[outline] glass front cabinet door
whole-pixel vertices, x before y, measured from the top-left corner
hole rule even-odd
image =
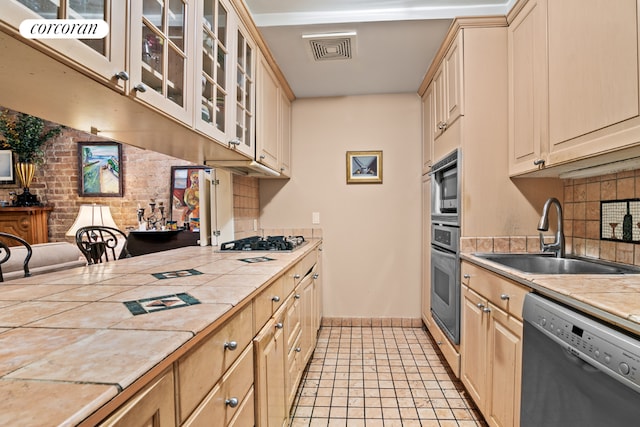
[[[201,26],[196,44],[201,51],[196,57],[196,84],[201,81],[200,102],[196,107],[196,128],[201,131],[211,136],[222,143],[226,143],[231,121],[229,108],[230,96],[230,90],[232,82],[228,68],[231,55],[229,49],[230,36],[229,32],[230,8],[228,4],[221,0],[203,0],[199,5],[198,15],[196,20]]]
[[[192,124],[193,98],[193,58],[194,32],[190,27],[194,21],[192,15],[195,11],[193,0],[143,0],[131,2],[131,72],[130,93],[137,99],[187,124]]]
[[[65,1],[53,0],[2,0],[0,20],[19,33],[19,25],[26,19],[103,19],[109,26],[109,31],[106,37],[102,39],[38,39],[35,43],[40,43],[53,51],[52,53],[63,61],[86,74],[90,75],[117,90],[124,91],[126,79],[121,78],[125,73],[127,0],[69,0]]]

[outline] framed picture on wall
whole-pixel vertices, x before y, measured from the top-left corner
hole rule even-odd
[[[199,176],[200,170],[211,170],[211,168],[202,166],[171,166],[171,173],[170,217],[172,221],[176,221],[178,225],[189,224],[191,228],[199,228],[200,208],[200,200],[199,193],[200,189]]]
[[[347,151],[346,158],[347,184],[354,184],[358,183],[367,184],[373,183],[378,184],[382,184],[382,151]]]
[[[122,148],[120,143],[106,142],[78,142],[79,186],[79,196],[122,197],[123,192]]]
[[[0,184],[14,184],[15,180],[13,160],[13,154],[11,150],[0,150]]]

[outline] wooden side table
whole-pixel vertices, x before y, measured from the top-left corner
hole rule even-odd
[[[33,206],[31,207],[0,207],[0,231],[10,233],[19,236],[31,244],[48,243],[48,220],[50,213],[54,208],[51,206]]]

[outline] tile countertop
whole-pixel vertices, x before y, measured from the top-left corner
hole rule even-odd
[[[573,307],[640,336],[640,275],[628,274],[597,274],[545,275],[524,273],[516,269],[510,268],[467,253],[461,253],[461,259],[466,260],[531,288],[536,292]]]
[[[78,424],[160,363],[205,329],[209,330],[224,319],[226,313],[256,295],[259,289],[271,282],[320,243],[319,239],[311,239],[307,244],[292,252],[217,253],[210,247],[189,247],[9,281],[0,285],[0,425],[42,426]],[[251,263],[240,259],[268,256],[270,261]],[[133,315],[145,307],[149,313]]]

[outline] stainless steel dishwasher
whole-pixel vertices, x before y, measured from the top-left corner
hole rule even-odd
[[[528,294],[525,299],[523,314],[524,324],[523,343],[521,418],[521,427],[569,427],[574,426],[623,427],[640,425],[640,339],[551,300],[535,294]]]

